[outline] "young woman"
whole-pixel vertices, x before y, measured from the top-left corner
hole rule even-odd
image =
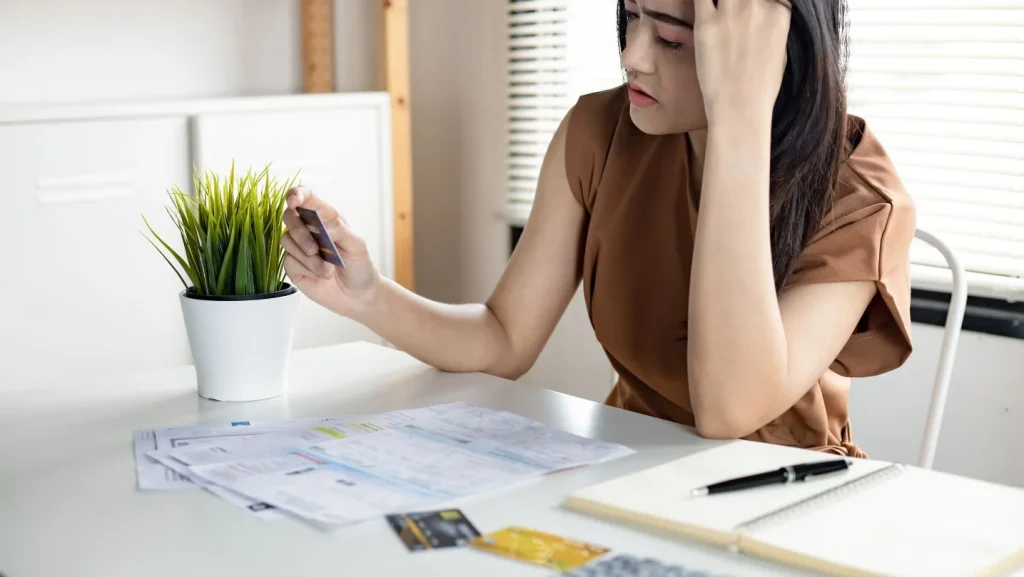
[[[362,242],[337,211],[303,188],[289,192],[286,273],[304,294],[331,310],[357,320],[416,358],[445,371],[478,371],[515,379],[532,366],[582,279],[591,324],[620,378],[607,400],[609,404],[689,425],[706,437],[752,439],[864,457],[851,438],[847,407],[850,377],[880,374],[901,365],[910,354],[908,249],[915,229],[914,209],[881,145],[861,119],[846,115],[844,94],[845,0],[620,0],[618,14],[621,61],[628,81],[621,87],[581,97],[555,133],[542,166],[533,210],[520,241],[491,297],[483,304],[443,304],[419,297],[378,274]],[[321,211],[347,262],[347,269],[337,269],[316,257],[316,246],[292,209],[300,205]]]

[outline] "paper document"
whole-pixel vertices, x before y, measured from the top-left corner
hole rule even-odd
[[[143,430],[133,432],[133,443],[136,466],[137,485],[140,489],[161,490],[190,489],[194,487],[189,480],[176,472],[166,467],[156,460],[148,456],[147,452],[158,447],[154,430]]]
[[[263,422],[242,420],[215,426],[204,425],[175,427],[134,431],[133,438],[138,487],[144,490],[168,490],[197,489],[188,478],[169,469],[157,460],[148,455],[151,451],[167,450],[179,447],[188,447],[225,442],[230,439],[236,441],[259,435],[295,429],[307,428],[318,423],[329,423],[336,420],[345,420],[344,416],[336,418],[310,418],[291,421],[273,421]]]
[[[187,466],[192,465],[228,462],[264,455],[275,450],[361,435],[387,429],[401,424],[430,423],[434,419],[453,413],[465,413],[471,406],[458,402],[355,418],[348,417],[309,419],[289,422],[253,423],[244,422],[234,425],[249,427],[245,430],[230,428],[200,428],[194,427],[162,430],[155,435],[168,448],[147,450],[144,457],[156,463],[161,473],[173,476],[177,484],[186,488],[200,487],[220,496],[230,503],[265,518],[275,518],[284,516],[271,505],[210,483],[191,474]]]
[[[381,511],[402,510],[435,500],[441,496],[372,476],[365,472],[325,458],[321,455],[303,449],[296,449],[266,457],[240,462],[199,466],[194,468],[197,473],[218,484],[238,490],[257,500],[269,503],[284,510],[296,512],[300,516],[317,522],[335,525],[363,519],[377,515]]]
[[[533,464],[550,472],[603,462],[631,454],[633,450],[622,445],[585,438],[533,422],[529,422],[521,428],[493,432],[485,430],[467,431],[452,423],[441,423],[436,421],[422,425],[423,429],[446,437],[467,447],[478,445],[488,451]]]
[[[464,446],[473,443],[489,442],[487,450],[498,451],[518,460],[529,462],[549,472],[598,463],[626,456],[635,452],[626,446],[583,437],[530,420],[510,412],[500,411],[460,403],[449,407],[447,411],[436,413],[431,418],[408,423],[450,439]]]
[[[384,514],[506,486],[538,476],[547,471],[515,460],[478,451],[479,446],[466,450],[417,427],[406,425],[372,434],[279,451],[254,459],[189,467],[191,472],[210,482],[316,522],[331,525],[345,524]]]
[[[263,435],[225,436],[196,445],[178,445],[174,448],[147,452],[162,462],[172,459],[187,465],[194,465],[224,462],[264,454],[272,450],[350,437],[387,429],[401,424],[419,424],[427,427],[436,419],[451,413],[462,412],[469,406],[462,403],[447,404],[359,417],[337,418],[310,424],[305,423],[285,431],[279,431],[273,435]]]
[[[520,484],[552,472],[599,463],[634,453],[629,447],[577,436],[516,415],[459,402],[371,415],[265,422],[237,422],[214,426],[179,427],[135,432],[135,451],[140,489],[202,489],[264,518],[296,517],[318,525],[337,526],[376,516]]]

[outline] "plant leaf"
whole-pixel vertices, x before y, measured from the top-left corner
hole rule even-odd
[[[229,243],[226,249],[226,254],[221,265],[216,286],[216,291],[218,295],[224,295],[227,288],[228,275],[232,262],[234,254],[233,250],[237,234],[237,228],[231,231]]]
[[[153,242],[154,241],[140,232],[143,236],[160,254],[172,269],[183,285],[187,290],[188,285],[184,278],[178,270],[173,264],[164,252]]]
[[[208,226],[205,236],[205,241],[202,245],[202,251],[200,256],[204,263],[205,276],[204,281],[208,291],[212,291],[216,284],[217,280],[215,276],[219,270],[214,252],[215,240],[214,236],[215,226]],[[212,225],[212,218],[210,224]]]
[[[269,279],[267,273],[267,240],[264,225],[264,214],[265,210],[258,198],[252,197],[248,200],[252,208],[248,212],[249,217],[246,222],[247,228],[255,235],[264,237],[261,243],[254,237],[253,248],[253,265],[254,275],[255,290],[260,293],[269,292]]]
[[[246,221],[240,218],[240,224],[241,244],[239,250],[235,275],[235,294],[242,295],[247,295],[252,294],[251,269],[250,235],[245,226]]]
[[[149,224],[147,220],[143,217],[144,222],[151,233],[166,249],[177,261],[182,268],[187,272],[190,272],[190,268],[177,252],[162,239]],[[168,258],[164,255],[165,260]],[[175,272],[178,273],[178,272],[175,268]],[[180,274],[177,275],[181,278]],[[152,245],[152,240],[150,240],[150,241]],[[169,259],[168,262],[170,264]]]
[[[298,173],[284,181],[278,180],[270,171],[270,163],[258,168],[249,167],[243,170],[232,160],[229,170],[224,174],[192,167],[192,194],[175,187],[169,190],[170,202],[166,211],[178,232],[183,248],[179,254],[146,224],[158,243],[146,237],[172,268],[187,289],[189,279],[194,289],[202,294],[243,295],[260,294],[279,290],[284,281],[284,249],[280,238],[287,232],[283,219],[285,211],[285,192],[297,181]],[[183,272],[174,266],[175,260]]]

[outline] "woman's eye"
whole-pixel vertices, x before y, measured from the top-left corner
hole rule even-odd
[[[677,50],[682,48],[682,43],[669,41],[659,36],[655,39],[659,44],[672,50]],[[627,23],[639,18],[639,14],[626,8],[625,11],[625,20]]]
[[[657,37],[657,42],[663,46],[670,49],[674,50],[678,50],[682,47],[682,43],[677,42],[673,42],[663,39],[665,38]]]

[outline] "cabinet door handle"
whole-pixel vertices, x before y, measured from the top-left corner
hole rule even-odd
[[[86,174],[67,177],[40,178],[36,184],[37,198],[44,203],[62,203],[99,201],[120,198],[133,197],[135,192],[130,174],[122,171],[117,173],[102,173]]]

